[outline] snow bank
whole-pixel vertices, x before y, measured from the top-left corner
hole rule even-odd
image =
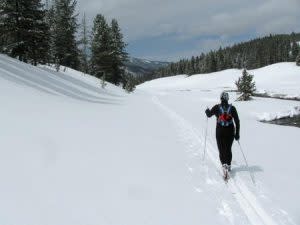
[[[286,111],[282,112],[270,113],[263,113],[262,115],[258,116],[259,121],[263,121],[266,122],[275,120],[285,118],[292,118],[292,117],[300,115],[300,106],[298,107],[294,107],[293,109]]]
[[[287,97],[300,97],[300,67],[297,67],[296,64],[291,62],[292,63],[279,63],[268,66],[258,69],[254,70],[250,70],[249,73],[254,75],[254,81],[256,82],[256,86],[258,91],[263,91],[271,95],[283,95]]]

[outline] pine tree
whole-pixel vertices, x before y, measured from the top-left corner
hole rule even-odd
[[[126,73],[124,74],[123,89],[124,89],[129,93],[134,91],[138,82],[137,78],[135,78],[132,74],[128,73]]]
[[[79,52],[76,39],[76,34],[78,26],[77,21],[77,14],[75,14],[76,7],[77,3],[76,0],[55,0],[54,7],[54,11],[53,38],[53,50],[54,60],[57,67],[63,66],[70,67],[74,69],[78,69],[80,65],[79,58]]]
[[[6,53],[13,57],[25,62],[29,62],[35,65],[38,63],[45,63],[48,49],[49,49],[49,41],[48,37],[49,33],[48,27],[45,21],[45,11],[41,2],[41,0],[17,0],[13,1],[9,0],[2,0],[0,5],[1,19],[0,24],[2,52]]]
[[[112,54],[113,56],[112,47],[112,43],[111,32],[106,20],[104,16],[99,13],[94,20],[94,25],[92,30],[91,57],[91,71],[93,75],[99,78],[105,75],[106,81],[111,81],[113,76],[113,67]]]
[[[111,23],[111,28],[108,24],[104,16],[99,13],[94,20],[94,24],[92,32],[92,37],[91,50],[92,54],[91,59],[91,64],[92,74],[99,78],[105,75],[106,82],[107,81],[117,85],[124,82],[125,68],[124,64],[128,59],[128,55],[125,49],[126,45],[123,40],[123,36],[119,27],[117,20],[113,19]]]
[[[5,1],[0,1],[0,52],[4,53],[5,51],[5,49],[7,45],[7,36],[5,34],[5,10],[4,12],[5,8]]]
[[[55,64],[54,47],[54,43],[55,25],[55,10],[54,5],[49,3],[49,1],[47,1],[46,4],[46,13],[45,18],[47,25],[49,29],[49,37],[48,35],[49,43],[49,47],[47,59],[47,62],[51,64]]]
[[[103,90],[106,86],[107,85],[105,76],[104,74],[101,78],[101,86]]]
[[[89,45],[88,30],[86,20],[86,15],[85,12],[82,20],[82,24],[81,37],[79,44],[81,48],[80,50],[81,68],[82,71],[87,74],[88,72],[89,74],[89,61],[88,57]]]
[[[299,51],[299,47],[296,41],[296,34],[293,32],[291,35],[291,61],[295,61],[297,56],[298,56]]]
[[[295,42],[292,43],[291,56],[291,61],[295,61],[297,56],[298,56],[299,51],[299,47],[297,43]]]
[[[111,34],[112,42],[113,72],[112,77],[108,80],[117,85],[121,82],[123,82],[123,78],[125,74],[124,65],[125,62],[128,61],[128,55],[125,48],[127,46],[123,40],[123,35],[119,26],[117,20],[113,19],[111,23]]]
[[[206,57],[205,72],[209,73],[214,72],[218,71],[217,70],[217,63],[216,59],[215,54],[212,50]]]
[[[194,56],[193,55],[189,63],[188,64],[189,69],[188,67],[188,73],[186,74],[191,75],[192,75],[196,73],[196,60]]]
[[[26,14],[29,15],[29,20],[31,23],[31,28],[32,29],[28,30],[29,35],[27,36],[28,40],[27,44],[28,50],[28,57],[30,62],[35,65],[38,63],[46,64],[47,63],[47,59],[49,48],[49,28],[46,22],[46,17],[45,19],[46,12],[43,8],[43,5],[41,4],[41,0],[30,0],[32,1],[25,0],[28,4],[28,10]],[[35,8],[30,8],[33,7]]]
[[[237,99],[241,101],[246,101],[250,100],[256,89],[255,87],[255,83],[253,80],[253,75],[250,74],[244,69],[241,77],[235,83],[237,87],[237,91],[242,95]]]
[[[297,57],[296,58],[296,65],[299,66],[300,66],[300,52],[299,52]]]

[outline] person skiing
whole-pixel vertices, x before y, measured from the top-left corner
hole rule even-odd
[[[222,92],[220,97],[221,103],[216,105],[211,109],[208,108],[204,111],[209,118],[215,115],[217,119],[216,132],[216,136],[217,144],[219,152],[219,156],[224,172],[224,178],[227,179],[228,175],[228,171],[232,170],[231,169],[232,153],[231,149],[234,139],[238,141],[240,138],[240,123],[238,114],[236,109],[233,105],[228,103],[229,99],[229,94],[226,92]],[[235,122],[235,127],[234,125]]]

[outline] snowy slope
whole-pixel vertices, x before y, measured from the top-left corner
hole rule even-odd
[[[238,143],[233,144],[234,163],[235,169],[233,169],[234,177],[229,186],[239,204],[252,224],[300,224],[299,214],[300,208],[297,203],[300,199],[298,192],[300,185],[298,174],[300,167],[298,161],[299,154],[298,139],[300,135],[300,129],[291,127],[284,127],[260,123],[258,119],[276,117],[299,108],[300,102],[272,99],[257,98],[250,102],[233,102],[237,97],[235,93],[230,93],[231,100],[239,111],[241,122],[241,143],[250,164],[250,172],[254,175],[256,186],[252,184],[248,169],[244,167],[245,164]],[[137,90],[143,90],[154,96],[154,101],[170,118],[186,145],[187,151],[192,153],[187,163],[192,177],[197,181],[197,188],[202,190],[218,188],[217,176],[207,175],[207,171],[213,174],[211,164],[216,164],[218,160],[215,136],[215,119],[210,119],[208,125],[208,135],[207,146],[208,156],[202,166],[206,172],[201,171],[201,160],[199,155],[203,155],[204,147],[206,120],[204,113],[206,106],[210,107],[219,102],[219,96],[222,90],[235,90],[234,83],[241,74],[242,70],[227,70],[221,72],[188,77],[184,75],[159,79],[141,84]],[[254,75],[258,90],[276,94],[295,96],[300,96],[300,68],[291,63],[281,63],[248,72]],[[236,217],[237,211],[232,210],[222,193],[216,193],[224,205],[224,212],[233,224],[241,224]],[[199,184],[199,180],[205,178],[208,185]],[[219,168],[218,164],[214,167]]]
[[[230,90],[232,89],[236,89],[234,82],[241,76],[242,70],[232,69],[223,71],[209,74],[194,75],[189,77],[185,75],[177,76],[175,77],[158,79],[141,85],[141,86],[151,90],[155,89],[158,90],[160,89],[165,90],[181,90],[185,89],[202,90],[219,89],[221,90],[226,89]],[[254,81],[256,82],[257,92],[277,93],[289,95],[293,97],[296,96],[300,96],[299,86],[300,80],[300,68],[293,63],[280,63],[258,69],[254,70],[247,71],[254,76]]]
[[[198,195],[189,184],[189,174],[185,166],[185,155],[182,143],[176,139],[176,132],[171,129],[171,125],[152,102],[148,95],[138,94],[134,96],[125,94],[116,87],[109,85],[105,90],[99,89],[99,82],[88,76],[68,71],[58,74],[24,64],[0,54],[0,93],[1,108],[0,115],[1,133],[0,149],[1,153],[0,164],[0,224],[123,224],[137,225],[144,224],[193,224],[200,221],[208,221],[218,225],[227,220],[222,216],[215,216],[218,211],[214,202],[210,203],[208,197]]]
[[[182,76],[157,80],[141,85],[134,94],[128,95],[119,88],[109,84],[102,90],[97,79],[70,69],[58,73],[47,67],[36,68],[0,54],[0,127],[0,224],[60,224],[64,225],[89,224],[138,225],[142,224],[161,225],[230,224],[300,224],[298,191],[300,186],[297,174],[299,167],[297,161],[299,154],[296,148],[300,129],[263,124],[257,121],[263,113],[280,112],[297,106],[299,102],[258,98],[248,103],[234,103],[238,108],[242,122],[241,141],[257,186],[252,184],[237,145],[234,146],[234,167],[232,180],[226,186],[220,177],[214,134],[214,119],[209,120],[206,159],[202,161],[206,120],[203,113],[206,105],[212,106],[218,99],[219,92],[225,86],[232,88],[232,80],[236,78],[240,72],[224,71],[218,74],[202,75],[189,78]],[[259,88],[276,92],[279,85],[281,65],[278,65],[278,77],[272,86],[262,80]],[[297,69],[288,64],[289,78],[298,82],[292,73],[296,73]],[[291,87],[286,94],[300,94]],[[224,76],[229,76],[225,85],[219,78]],[[272,69],[272,67],[264,72],[268,75]]]

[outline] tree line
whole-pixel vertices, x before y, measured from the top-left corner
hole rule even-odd
[[[80,25],[78,21],[78,15],[76,12],[77,0],[47,0],[43,5],[42,0],[0,0],[0,52],[20,60],[21,61],[35,65],[40,64],[49,64],[54,65],[58,71],[62,66],[82,71],[117,85],[121,83],[126,87],[126,73],[124,68],[124,64],[128,59],[128,55],[126,51],[126,44],[123,40],[123,35],[119,26],[118,22],[115,18],[109,23],[103,15],[99,14],[94,18],[92,30],[88,28],[85,14]]]
[[[182,74],[194,75],[195,74],[208,73],[220,71],[225,69],[238,68],[254,69],[280,62],[295,62],[300,60],[300,50],[298,42],[300,41],[300,34],[293,33],[289,35],[270,35],[266,37],[255,39],[247,42],[236,44],[230,47],[222,48],[221,47],[217,50],[204,54],[203,52],[200,56],[192,57],[189,59],[183,59],[176,63],[172,63],[166,67],[160,69],[151,75],[151,79],[161,77]]]

